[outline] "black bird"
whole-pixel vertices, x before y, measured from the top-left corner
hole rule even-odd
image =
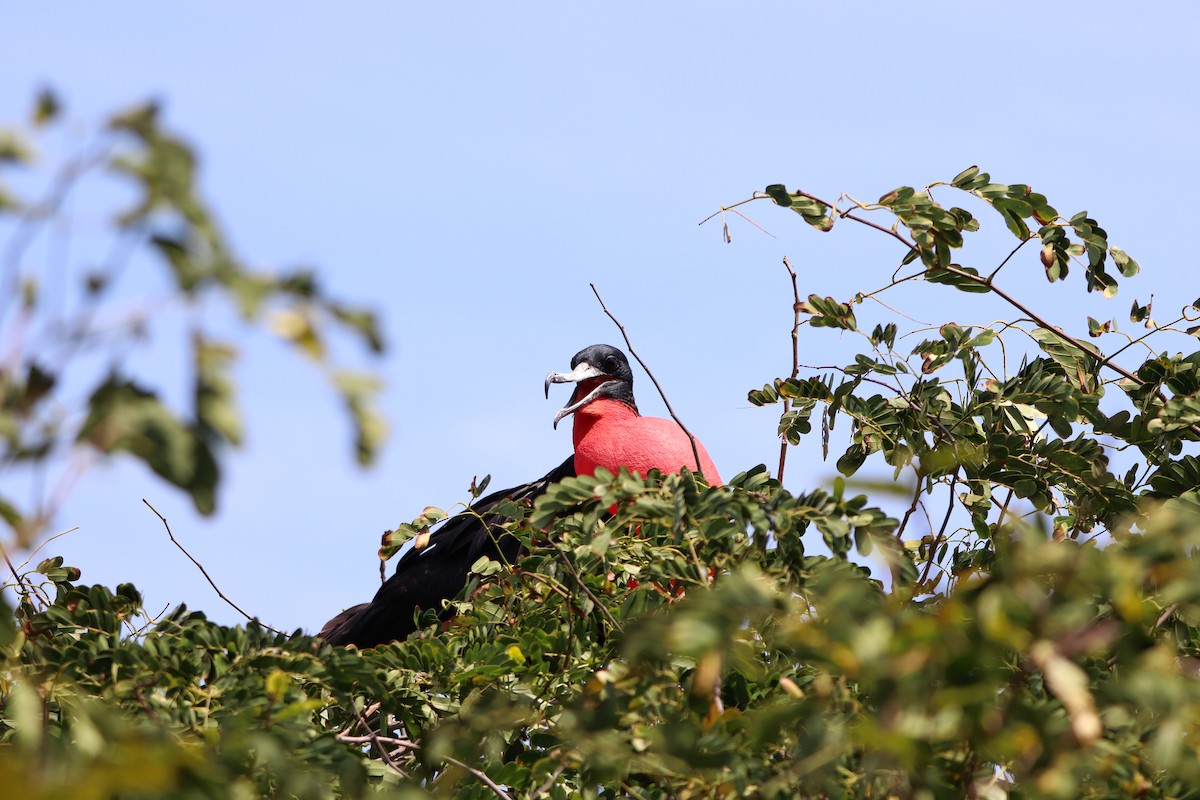
[[[712,486],[721,482],[711,458],[699,442],[694,447],[675,421],[639,415],[632,391],[633,375],[626,355],[610,345],[593,345],[574,355],[569,373],[550,373],[546,379],[546,392],[552,383],[575,383],[569,403],[554,417],[555,426],[563,417],[575,414],[573,455],[537,481],[490,494],[471,506],[470,510],[452,517],[432,533],[423,547],[410,549],[398,562],[395,573],[382,585],[371,602],[349,608],[325,624],[319,635],[331,644],[370,647],[405,638],[416,629],[416,610],[441,610],[445,600],[455,597],[466,585],[470,567],[482,554],[510,564],[520,556],[520,544],[513,536],[494,536],[492,526],[508,520],[501,515],[489,512],[505,500],[533,502],[551,485],[576,474],[591,475],[598,466],[615,473],[622,467],[645,474],[652,469],[674,473],[684,467],[703,474]]]
[[[381,586],[371,601],[347,609],[326,623],[319,635],[332,645],[351,645],[366,648],[404,639],[417,629],[416,610],[441,610],[445,600],[455,597],[467,583],[469,568],[483,555],[502,562],[513,563],[520,555],[519,541],[510,535],[495,537],[489,527],[509,520],[488,512],[504,500],[532,502],[551,485],[575,474],[573,455],[537,481],[490,494],[472,504],[471,509],[453,516],[432,533],[423,548],[411,548],[399,561],[393,575]]]

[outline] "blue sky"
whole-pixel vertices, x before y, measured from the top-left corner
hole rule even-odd
[[[725,476],[778,457],[773,413],[749,407],[745,392],[789,370],[790,289],[779,259],[788,254],[800,273],[800,291],[845,298],[885,284],[901,254],[884,236],[841,222],[830,235],[813,232],[795,216],[762,203],[744,209],[776,239],[734,219],[732,245],[722,243],[719,224],[696,225],[712,211],[778,181],[833,200],[842,192],[871,200],[900,185],[925,185],[977,163],[1002,182],[1030,184],[1066,215],[1086,209],[1145,269],[1110,304],[1084,297],[1078,274],[1064,287],[1046,285],[1032,249],[1006,273],[1009,287],[1077,334],[1088,315],[1125,320],[1131,298],[1180,305],[1200,294],[1192,269],[1191,202],[1200,178],[1200,62],[1193,39],[1198,14],[1190,4],[982,4],[620,3],[602,4],[360,4],[337,9],[310,3],[78,6],[22,4],[8,10],[0,30],[0,125],[22,121],[37,87],[55,86],[73,119],[87,121],[150,96],[165,101],[167,123],[201,150],[205,191],[242,254],[258,265],[316,264],[334,295],[371,303],[383,316],[392,349],[380,364],[393,436],[377,467],[365,472],[354,467],[342,414],[313,369],[264,336],[246,337],[238,375],[250,441],[230,459],[219,515],[205,520],[139,469],[119,462],[91,471],[64,509],[57,527],[82,527],[52,548],[83,569],[85,582],[138,583],[152,608],[183,602],[227,623],[238,620],[171,545],[140,499],[150,499],[233,599],[277,627],[314,629],[343,606],[368,598],[377,584],[377,536],[431,504],[447,507],[463,499],[472,475],[492,474],[497,487],[536,478],[570,452],[570,431],[549,426],[563,393],[542,399],[542,378],[589,343],[621,341],[587,288],[594,281]],[[890,299],[919,321],[986,324],[1006,312],[975,297],[926,286]],[[808,450],[792,458],[786,483],[796,491],[828,483],[835,469]],[[995,265],[1012,246],[998,219],[984,216],[985,242],[963,257],[966,264]],[[801,340],[808,363],[825,363],[854,342],[815,330]],[[643,375],[636,386],[644,414],[666,413]]]

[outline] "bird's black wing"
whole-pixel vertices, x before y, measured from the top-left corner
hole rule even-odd
[[[472,504],[471,508],[454,516],[433,532],[424,547],[410,549],[398,562],[395,573],[382,585],[371,602],[349,608],[325,624],[319,635],[331,644],[366,648],[405,638],[417,628],[415,618],[418,610],[440,610],[445,600],[455,597],[467,583],[469,568],[483,555],[506,562],[516,561],[520,554],[520,543],[512,536],[495,537],[488,527],[507,521],[504,516],[488,513],[503,501],[532,501],[544,493],[549,486],[575,474],[574,457],[570,456],[560,465],[536,481],[490,494]]]

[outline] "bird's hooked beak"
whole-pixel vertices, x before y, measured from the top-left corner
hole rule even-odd
[[[562,373],[552,372],[547,375],[545,382],[545,392],[548,399],[551,384],[562,383],[576,383],[579,387],[572,395],[572,401],[557,412],[553,421],[553,426],[556,430],[558,422],[575,412],[596,398],[604,386],[616,379],[586,362],[580,362],[570,373]],[[574,401],[575,396],[584,382],[596,381],[596,385],[581,399]]]

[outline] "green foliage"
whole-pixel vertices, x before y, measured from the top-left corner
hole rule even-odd
[[[43,167],[37,153],[54,148],[68,122],[57,96],[47,90],[37,97],[28,131],[0,129],[0,239],[5,240],[5,260],[0,269],[0,329],[6,357],[0,372],[0,474],[68,473],[82,462],[80,451],[133,456],[170,485],[187,493],[202,514],[214,511],[223,453],[243,440],[233,376],[238,350],[218,337],[215,326],[204,321],[224,308],[277,334],[299,353],[318,362],[345,403],[355,429],[355,450],[360,463],[369,463],[386,436],[386,426],[373,404],[380,386],[374,377],[337,368],[326,343],[331,336],[348,334],[370,353],[382,353],[384,342],[374,313],[330,298],[310,270],[268,271],[252,269],[234,252],[198,187],[198,162],[192,147],[162,126],[158,107],[150,103],[110,117],[81,150]],[[29,253],[37,238],[63,237],[70,194],[98,190],[133,201],[115,215],[104,241],[87,241],[88,247],[112,253],[105,261],[51,263]],[[166,305],[191,320],[180,341],[167,343],[186,367],[191,392],[183,408],[164,399],[163,389],[128,367],[129,354],[152,337],[164,302],[151,295],[132,300],[130,294],[146,292],[156,278],[174,295]],[[17,547],[29,547],[53,516],[62,493],[50,492],[20,508],[11,497],[0,498],[0,510]],[[20,173],[25,183],[48,182],[46,197],[27,200],[8,187],[7,175]],[[91,387],[83,410],[72,406],[80,387],[60,380],[67,373]],[[143,308],[120,316],[117,308]]]
[[[507,528],[530,546],[527,558],[472,585],[449,626],[432,625],[405,642],[364,652],[330,648],[309,637],[217,626],[182,608],[149,622],[133,587],[86,587],[56,559],[40,568],[46,582],[27,591],[4,643],[0,771],[9,786],[31,786],[51,798],[86,783],[97,797],[120,796],[136,787],[149,796],[355,796],[377,791],[476,797],[504,796],[853,797],[930,796],[1185,797],[1199,779],[1194,740],[1200,729],[1200,691],[1192,674],[1200,636],[1200,565],[1188,556],[1200,543],[1200,496],[1194,491],[1144,512],[1137,530],[1121,527],[1107,546],[1047,537],[1034,527],[1011,525],[991,537],[989,558],[960,559],[953,588],[934,595],[915,595],[913,551],[897,547],[888,555],[908,577],[883,586],[851,557],[892,542],[899,523],[855,496],[786,493],[759,468],[715,489],[685,476],[600,475],[566,480]],[[813,536],[823,539],[829,555],[805,552]]]
[[[399,797],[872,798],[1180,798],[1200,796],[1200,563],[1191,557],[1200,545],[1200,364],[1189,311],[1161,326],[1135,301],[1130,317],[1150,332],[1105,351],[1116,323],[1067,325],[1038,317],[1000,284],[1024,247],[1035,274],[1059,283],[1078,265],[1088,292],[1116,293],[1109,263],[1126,279],[1140,269],[1086,213],[1065,220],[1029,186],[998,184],[974,167],[945,184],[992,209],[1020,244],[986,270],[950,261],[981,222],[908,186],[848,209],[773,185],[762,195],[825,232],[840,218],[863,223],[903,243],[911,273],[847,301],[794,291],[797,327],[862,342],[847,364],[795,369],[748,394],[753,405],[780,405],[781,461],[817,427],[841,474],[829,488],[789,493],[760,465],[715,488],[693,475],[597,474],[554,484],[532,507],[510,502],[494,534],[518,537],[527,554],[511,565],[480,559],[445,623],[430,608],[428,625],[407,640],[367,651],[329,647],[311,636],[218,626],[183,608],[153,619],[133,586],[89,587],[60,557],[12,566],[15,609],[0,608],[0,784],[24,797]],[[143,148],[112,163],[143,186],[126,224],[151,225],[165,209],[181,227],[148,240],[170,267],[181,295],[231,292],[254,320],[267,302],[284,302],[275,327],[304,352],[325,356],[317,309],[353,327],[363,319],[320,301],[311,275],[270,283],[234,267],[190,188],[195,160],[142,109],[112,121]],[[75,438],[83,447],[132,454],[203,504],[219,446],[241,438],[227,369],[234,350],[208,336],[195,337],[195,413],[178,416],[141,382],[116,370],[98,382]],[[900,319],[867,320],[865,299],[917,279],[936,292],[992,293],[1012,306],[1014,320],[904,331]],[[34,413],[55,393],[60,373],[32,360],[4,377],[2,426],[11,462],[45,457],[54,449]],[[383,537],[381,559],[428,534],[446,513],[433,507]],[[356,415],[373,387],[364,377],[335,378]],[[904,494],[903,513],[890,513],[847,486],[850,477],[879,495]],[[0,512],[15,528],[27,523],[18,508],[0,501]],[[58,104],[38,103],[38,124],[51,124]],[[0,141],[0,157],[20,158],[21,147]],[[893,216],[894,226],[869,221],[867,213]],[[1148,337],[1176,342],[1149,350]]]

